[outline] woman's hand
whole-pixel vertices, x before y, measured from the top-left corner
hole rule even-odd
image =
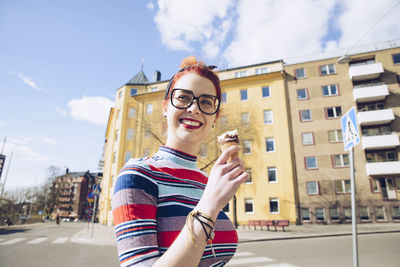
[[[236,159],[228,163],[227,161],[231,155],[240,150],[239,146],[235,145],[230,147],[223,152],[217,160],[210,173],[207,185],[205,189],[202,197],[197,205],[197,209],[204,212],[210,216],[215,220],[219,212],[230,200],[236,192],[241,184],[249,178],[249,174],[244,171],[243,161],[239,159]]]

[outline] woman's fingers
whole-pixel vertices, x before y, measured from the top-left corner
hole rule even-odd
[[[224,151],[222,152],[220,156],[217,160],[215,164],[217,165],[226,164],[226,163],[230,156],[239,151],[241,146],[235,145],[228,148]]]

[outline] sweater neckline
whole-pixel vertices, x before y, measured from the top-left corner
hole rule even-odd
[[[159,157],[170,161],[176,164],[191,168],[197,169],[197,156],[194,156],[178,150],[165,146],[160,146],[158,151],[155,155]]]

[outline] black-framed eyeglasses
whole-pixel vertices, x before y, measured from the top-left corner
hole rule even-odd
[[[175,107],[179,109],[188,109],[193,103],[195,99],[201,112],[208,115],[212,115],[216,113],[219,109],[220,105],[220,99],[213,95],[203,94],[197,97],[195,97],[192,91],[183,89],[176,88],[171,91],[171,104]]]

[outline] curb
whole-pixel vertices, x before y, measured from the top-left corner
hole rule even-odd
[[[85,235],[89,234],[87,233],[87,229],[82,229],[71,238],[71,242],[85,244],[97,245],[102,246],[116,246],[116,241],[102,238],[97,238],[85,237]]]
[[[334,234],[326,234],[306,235],[299,236],[285,237],[266,238],[254,239],[247,239],[239,240],[238,243],[249,243],[253,242],[272,241],[286,240],[297,239],[307,239],[316,238],[331,237],[346,236],[350,236],[353,234],[351,233],[338,233]],[[400,230],[381,230],[383,231],[365,232],[358,232],[357,235],[379,234],[394,233],[400,233]]]

